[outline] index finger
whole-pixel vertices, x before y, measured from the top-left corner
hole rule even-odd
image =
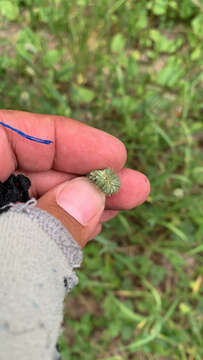
[[[125,146],[119,139],[105,132],[78,121],[61,116],[36,114],[20,111],[0,110],[0,121],[10,125],[29,135],[36,137],[53,141],[51,144],[42,144],[31,141],[17,134],[11,130],[0,126],[0,172],[1,180],[5,179],[14,171],[18,169],[35,172],[46,171],[52,169],[59,171],[78,174],[85,174],[94,169],[110,167],[117,171],[123,168],[127,155]]]

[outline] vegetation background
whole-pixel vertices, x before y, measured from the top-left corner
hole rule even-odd
[[[103,226],[103,231],[84,251],[83,268],[79,271],[80,283],[67,299],[64,321],[65,330],[59,341],[63,360],[89,360],[164,359],[203,360],[203,299],[202,295],[203,215],[203,198],[200,191],[203,181],[203,167],[200,153],[202,149],[203,73],[203,0],[97,0],[0,0],[0,107],[42,113],[65,115],[99,128],[116,136],[124,142],[128,151],[128,166],[145,173],[151,181],[151,194],[146,203],[136,209],[123,213]]]

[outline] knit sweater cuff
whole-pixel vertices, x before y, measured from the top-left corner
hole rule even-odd
[[[0,215],[0,261],[1,265],[0,280],[1,287],[0,296],[0,360],[12,359],[31,360],[41,359],[46,360],[55,359],[56,352],[55,347],[58,337],[62,330],[61,326],[63,318],[63,308],[64,296],[79,282],[74,270],[79,267],[82,259],[82,252],[80,247],[64,227],[61,222],[48,213],[36,207],[37,202],[34,198],[25,203],[10,204],[10,209]]]
[[[81,248],[65,228],[60,221],[51,215],[47,212],[37,207],[36,208],[37,201],[34,197],[27,202],[15,204],[11,203],[9,204],[10,208],[9,211],[11,212],[22,213],[26,214],[35,222],[37,222],[38,226],[47,233],[60,249],[63,254],[67,260],[69,266],[70,266],[74,269],[79,268],[82,261],[82,253]],[[78,279],[74,272],[72,272],[72,276],[67,277],[65,283],[68,291],[70,291],[74,286],[78,284]]]

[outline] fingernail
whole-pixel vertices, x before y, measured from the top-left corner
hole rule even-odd
[[[68,182],[59,192],[56,197],[57,204],[73,217],[80,223],[83,225],[87,225],[90,220],[99,212],[104,208],[105,199],[105,195],[97,189],[95,185],[91,184],[89,180],[81,177],[81,178],[74,179]]]

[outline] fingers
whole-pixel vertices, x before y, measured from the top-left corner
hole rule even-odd
[[[0,181],[5,181],[10,175],[12,173],[15,171],[17,163],[15,157],[11,147],[7,136],[3,128],[0,125]]]
[[[105,210],[115,211],[122,210],[128,210],[132,209],[141,204],[146,200],[149,194],[150,190],[150,184],[148,180],[145,175],[135,170],[127,168],[125,168],[118,172],[119,179],[121,184],[120,190],[116,193],[111,196],[106,196]],[[74,174],[70,174],[62,173],[52,170],[45,172],[33,173],[27,172],[23,172],[19,170],[15,172],[15,174],[22,173],[30,178],[31,182],[30,196],[37,198],[41,196],[54,187],[62,183],[67,180],[70,180],[78,176]]]
[[[50,170],[42,172],[36,173],[38,172],[28,172],[21,170],[17,170],[16,172],[15,170],[15,175],[22,173],[30,179],[31,183],[31,187],[29,191],[30,197],[33,197],[38,198],[56,186],[61,184],[68,180],[70,180],[76,177],[76,175],[68,173],[59,172],[54,170]]]
[[[89,172],[93,169],[97,169],[111,167],[116,171],[118,171],[125,165],[127,154],[124,144],[120,140],[109,134],[72,119],[61,118],[60,120],[56,121],[56,139],[58,139],[56,146],[56,154],[53,167],[55,170],[64,171],[68,171],[77,174],[85,174]]]
[[[0,126],[1,129],[7,136],[12,153],[16,160],[16,163],[6,163],[3,156],[0,159],[0,172],[3,167],[7,167],[9,164],[9,167],[21,168],[28,171],[32,170],[35,171],[44,171],[49,169],[52,163],[54,158],[55,150],[53,144],[47,145],[34,142],[27,139],[17,134],[13,131]],[[0,110],[0,121],[1,121],[13,127],[22,131],[26,134],[46,139],[50,136],[51,141],[54,137],[54,130],[53,121],[47,115],[43,116],[33,114],[20,111],[4,110]],[[0,143],[2,147],[2,137],[0,137]]]
[[[35,114],[20,111],[0,110],[0,121],[8,124],[30,135],[44,139],[52,140],[54,142],[48,145],[37,143],[24,138],[12,131],[1,126],[0,139],[0,143],[2,143],[3,136],[7,135],[9,141],[10,147],[3,148],[3,152],[7,151],[10,155],[6,162],[2,153],[0,159],[0,171],[6,167],[20,169],[31,172],[39,172],[53,169],[58,171],[79,174],[85,174],[93,169],[111,167],[118,172],[124,166],[127,156],[125,146],[120,140],[109,134],[103,131],[87,125],[78,121],[59,116]],[[16,158],[16,163],[13,159]]]
[[[87,242],[91,241],[92,240],[98,235],[99,235],[102,230],[102,225],[100,224],[98,224],[93,232],[93,233],[90,234],[87,240]]]
[[[90,238],[96,234],[100,227],[100,219],[104,209],[105,203],[105,195],[93,184],[85,177],[80,177],[64,183],[49,191],[38,200],[37,206],[46,211],[61,221],[61,222],[72,235],[75,240],[83,247]]]
[[[100,222],[102,223],[108,221],[116,216],[119,212],[120,211],[110,210],[104,210],[104,211],[101,217]]]
[[[129,210],[138,206],[144,202],[147,198],[150,192],[150,185],[149,181],[145,175],[137,171],[128,168],[124,168],[118,173],[121,185],[120,190],[116,193],[106,198],[106,204],[105,209],[124,210]]]

